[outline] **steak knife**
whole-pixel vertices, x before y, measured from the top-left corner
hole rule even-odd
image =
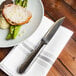
[[[27,60],[27,61],[24,62],[20,67],[18,71],[18,72],[22,74],[22,73],[27,72],[28,72],[33,64],[36,60],[38,56],[41,52],[43,50],[39,50],[41,49],[43,45],[47,44],[52,38],[58,29],[59,27],[63,22],[65,18],[66,17],[63,17],[59,19],[51,26],[53,27],[50,27],[50,28],[41,40],[39,44],[36,48],[37,49],[33,50],[32,54],[30,56]]]

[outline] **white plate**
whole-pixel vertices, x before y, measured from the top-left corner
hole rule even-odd
[[[28,0],[28,8],[32,12],[32,18],[31,21],[29,23],[22,26],[20,31],[20,35],[22,33],[23,35],[22,36],[18,36],[16,39],[13,40],[6,40],[5,38],[6,38],[7,35],[8,33],[8,29],[7,30],[2,30],[2,29],[0,29],[0,48],[4,48],[4,47],[11,47],[11,46],[14,46],[25,40],[25,39],[28,38],[29,36],[32,35],[33,32],[35,32],[36,29],[37,29],[37,28],[40,24],[44,14],[44,9],[41,0]],[[2,0],[0,0],[0,2],[2,2]],[[24,31],[24,33],[23,32]],[[4,0],[3,1],[4,1]]]

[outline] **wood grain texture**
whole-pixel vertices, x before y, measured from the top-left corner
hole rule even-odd
[[[5,49],[1,48],[0,49],[0,61],[8,54],[11,49],[12,48],[3,48]]]
[[[62,3],[59,3],[59,5],[62,5],[62,7],[61,6],[59,6],[60,8],[57,8],[53,6],[54,5],[53,2],[52,2],[53,0],[42,0],[43,1],[44,7],[45,8],[45,11],[49,16],[51,18],[55,21],[58,19],[64,16],[67,18],[65,20],[63,24],[66,27],[72,30],[72,31],[74,31],[73,39],[76,40],[76,11],[74,9],[71,9],[71,6],[67,5],[65,3],[62,4]],[[75,20],[74,21],[74,23],[72,22],[72,16],[70,16],[72,14]],[[65,9],[68,6],[69,9],[66,9],[66,11],[64,11]],[[66,7],[64,7],[64,8],[63,7],[64,5],[66,5]],[[56,0],[54,0],[55,2]],[[73,11],[72,13],[71,11]],[[70,15],[67,14],[70,14]],[[63,9],[62,8],[63,8]],[[70,13],[69,12],[70,12]]]
[[[47,76],[72,76],[72,74],[60,63],[57,59],[55,63],[53,66],[50,70]]]
[[[0,71],[0,76],[9,76],[7,75],[1,70]]]
[[[67,44],[65,48],[61,54],[59,58],[62,63],[75,75],[76,76],[76,42],[71,39],[68,44]]]
[[[76,0],[66,0],[64,1],[72,7],[72,8],[76,10]]]
[[[56,61],[53,66],[50,70],[47,76],[76,76],[76,40],[75,42],[76,38],[76,26],[72,24],[69,20],[69,19],[66,18],[63,24],[63,26],[64,26],[74,31],[74,34],[72,38],[68,43],[63,50],[63,51],[60,55],[58,59]],[[63,16],[64,16],[61,12],[56,9],[55,10],[52,6],[52,2],[51,4],[50,1],[55,1],[53,0],[42,0],[44,5],[45,11],[45,15],[51,19],[55,21],[59,18]],[[0,61],[3,60],[6,55],[10,52],[11,48],[6,48],[4,49],[0,49]],[[5,73],[0,70],[0,76],[7,76]],[[76,7],[74,4],[76,3],[72,4],[70,4],[70,2],[67,4],[72,5],[70,6],[74,9]],[[68,1],[70,0],[66,0],[66,4],[67,2]],[[74,8],[73,6],[74,5]]]

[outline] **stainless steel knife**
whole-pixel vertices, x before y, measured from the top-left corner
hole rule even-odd
[[[50,29],[48,31],[41,40],[38,46],[32,53],[28,59],[28,60],[23,63],[19,69],[18,72],[21,73],[28,72],[26,71],[30,70],[31,67],[37,58],[38,56],[41,52],[40,50],[43,45],[48,43],[54,35],[58,29],[59,27],[63,22],[65,17],[63,17],[59,19],[51,26],[53,27],[50,27]]]

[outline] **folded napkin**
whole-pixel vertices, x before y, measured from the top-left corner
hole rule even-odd
[[[36,60],[31,67],[28,72],[24,72],[23,74],[20,74],[17,72],[21,64],[26,60],[27,60],[30,55],[35,48],[35,46],[36,48],[38,44],[41,39],[52,25],[53,23],[54,22],[50,20],[44,16],[42,22],[38,28],[33,35],[23,42],[18,45],[19,46],[14,47],[11,51],[4,59],[0,64],[0,67],[7,75],[12,76],[46,76],[48,72],[52,66],[59,55],[66,44],[70,38],[72,36],[73,32],[69,30],[62,26],[59,27],[59,28],[53,37],[47,45],[45,45],[41,48],[41,52],[38,56]]]

